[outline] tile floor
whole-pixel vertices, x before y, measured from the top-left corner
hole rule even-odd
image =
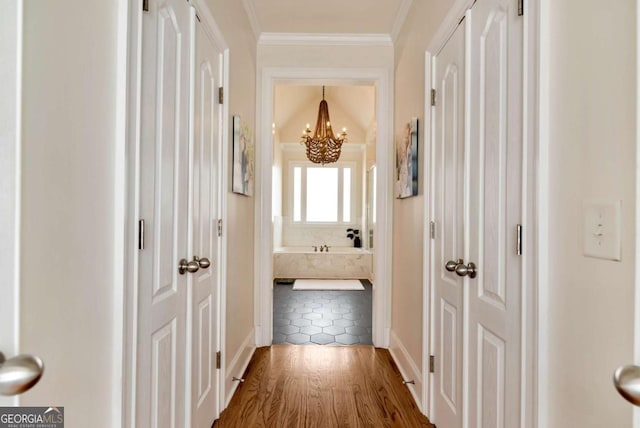
[[[276,282],[274,286],[273,328],[274,334],[273,343],[336,345],[367,344],[372,346],[372,297],[371,282],[363,280],[364,290],[351,291],[320,291],[292,290],[293,284],[283,284]]]

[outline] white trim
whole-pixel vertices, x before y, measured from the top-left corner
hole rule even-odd
[[[544,272],[540,268],[540,259],[538,251],[549,247],[541,246],[536,236],[539,225],[538,208],[540,204],[537,194],[541,167],[543,163],[539,157],[539,92],[539,4],[539,0],[529,0],[524,3],[523,44],[523,152],[525,158],[523,165],[523,182],[522,186],[523,202],[522,208],[523,224],[526,228],[522,269],[522,280],[523,286],[521,324],[522,350],[521,416],[520,427],[525,428],[533,428],[538,426],[537,422],[536,407],[538,388],[536,375],[538,368],[538,359],[536,355],[538,344],[537,338],[539,317],[538,308],[539,273]]]
[[[253,0],[241,0],[248,20],[254,36],[256,43],[260,37],[261,31],[260,24],[258,19]]]
[[[406,386],[410,392],[416,404],[422,413],[425,413],[425,408],[423,407],[424,399],[421,393],[424,389],[423,381],[424,377],[415,361],[411,357],[408,351],[396,334],[392,330],[391,335],[391,342],[389,351],[404,381],[408,381],[412,380],[416,383],[412,384],[407,383]]]
[[[432,386],[432,378],[429,366],[429,357],[433,348],[431,341],[432,334],[431,329],[433,323],[431,317],[431,284],[433,284],[432,271],[429,267],[431,258],[433,240],[430,233],[430,222],[434,217],[432,210],[431,197],[434,193],[431,186],[433,182],[432,175],[434,170],[433,159],[432,129],[432,121],[431,90],[433,86],[432,77],[432,58],[430,52],[425,52],[425,95],[423,135],[425,145],[423,169],[424,173],[423,181],[424,197],[424,218],[423,263],[423,316],[422,323],[423,327],[422,344],[423,361],[422,376],[422,411],[428,417],[432,414],[430,393]]]
[[[190,0],[190,4],[192,4],[196,11],[197,16],[199,17],[204,25],[203,27],[209,36],[215,47],[222,51],[228,48],[228,46],[222,32],[216,22],[206,2],[202,0]]]
[[[448,13],[440,24],[440,26],[431,40],[426,50],[436,56],[451,36],[464,16],[466,12],[473,4],[476,0],[455,0]]]
[[[117,42],[116,111],[115,147],[114,160],[114,210],[113,214],[114,228],[114,271],[113,320],[112,355],[112,414],[113,422],[122,424],[125,413],[126,402],[124,386],[120,384],[124,381],[126,344],[125,323],[126,270],[127,266],[126,250],[127,242],[126,236],[127,230],[127,173],[128,169],[127,146],[127,136],[128,102],[127,98],[128,82],[128,56],[129,40],[128,36],[129,0],[118,0]]]
[[[401,32],[404,25],[408,16],[414,0],[402,0],[401,4],[396,15],[392,29],[390,34],[391,38],[395,41],[398,37]]]
[[[220,240],[220,265],[219,269],[220,273],[219,294],[219,303],[220,329],[218,349],[221,353],[221,364],[219,376],[220,381],[219,388],[219,406],[220,412],[226,408],[223,379],[225,379],[226,373],[226,367],[224,349],[226,342],[226,299],[227,271],[228,225],[228,202],[229,156],[229,144],[225,143],[229,141],[229,126],[225,125],[229,123],[229,102],[224,102],[222,109],[221,158],[220,185],[219,218],[222,219],[222,236]],[[230,66],[229,55],[229,49],[223,50],[223,65],[222,76],[224,88],[229,88],[229,70]]]
[[[640,248],[640,125],[640,27],[636,26],[636,184],[635,207],[635,246],[636,250],[635,255],[635,265],[639,267],[640,259],[640,253],[637,248]],[[640,269],[635,268],[635,291],[634,314],[634,339],[633,354],[634,364],[640,365]],[[633,415],[633,428],[640,428],[640,407],[634,406]],[[640,22],[640,0],[636,0],[636,24]]]
[[[237,351],[229,365],[228,376],[224,378],[225,391],[224,408],[228,406],[239,384],[237,381],[233,381],[233,377],[242,378],[251,360],[256,349],[255,345],[253,345],[254,337],[254,332],[251,331]]]
[[[548,284],[549,278],[549,261],[545,250],[549,248],[549,196],[550,192],[549,171],[550,164],[549,147],[550,121],[549,117],[551,88],[550,83],[550,24],[548,19],[550,15],[550,3],[554,0],[539,0],[538,47],[538,103],[537,107],[538,121],[538,140],[536,153],[537,163],[537,192],[536,197],[537,231],[536,235],[537,245],[535,252],[538,264],[537,269],[537,299],[536,322],[537,332],[534,331],[536,342],[536,368],[537,372],[535,380],[536,394],[534,398],[534,412],[535,422],[534,427],[544,427],[549,417],[549,395],[540,390],[540,386],[548,384],[549,362],[548,358],[549,352],[546,332],[549,332],[550,325],[548,317],[539,315],[548,313],[550,305]]]
[[[24,5],[22,0],[18,0],[3,9],[3,20],[12,23],[0,29],[0,56],[10,64],[14,64],[13,68],[7,67],[0,73],[7,82],[0,91],[4,98],[0,112],[0,141],[0,154],[3,166],[0,170],[0,180],[2,184],[0,194],[0,214],[5,220],[0,226],[0,236],[4,239],[0,245],[0,255],[3,259],[0,277],[2,291],[9,291],[2,296],[6,299],[0,307],[0,320],[8,323],[8,327],[0,335],[0,351],[4,352],[6,357],[11,357],[21,352],[20,329],[21,228],[22,162],[22,90],[23,38],[24,24],[23,11]],[[0,406],[17,406],[20,402],[20,395],[13,396],[0,396]]]
[[[140,119],[141,97],[141,68],[142,14],[141,0],[129,2],[127,34],[127,84],[126,141],[125,145],[126,167],[126,192],[125,245],[124,252],[125,256],[124,305],[124,375],[122,380],[123,398],[124,405],[122,417],[122,426],[132,428],[136,426],[137,333],[138,317],[138,254],[136,242],[139,212],[140,179],[139,175],[140,153]]]
[[[284,46],[315,46],[319,45],[326,46],[362,46],[389,47],[393,47],[393,41],[390,35],[386,34],[347,34],[329,33],[325,34],[311,33],[278,33],[262,32],[258,40],[258,45],[263,46],[269,45]]]
[[[258,108],[257,115],[257,133],[263,143],[256,148],[256,201],[255,230],[264,232],[256,235],[255,249],[254,298],[256,345],[261,346],[271,345],[272,329],[273,270],[272,261],[273,244],[272,221],[272,201],[271,197],[273,152],[272,135],[274,84],[284,82],[304,82],[308,84],[323,84],[328,80],[351,84],[363,82],[375,85],[377,90],[376,105],[376,117],[378,122],[377,143],[377,223],[379,227],[374,239],[378,262],[375,268],[376,285],[373,290],[373,343],[379,347],[388,347],[391,315],[391,237],[393,184],[391,179],[393,163],[393,145],[387,142],[393,140],[393,68],[259,68],[257,79]]]

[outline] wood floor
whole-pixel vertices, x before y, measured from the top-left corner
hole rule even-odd
[[[240,427],[323,427],[432,427],[427,418],[421,414],[409,391],[402,383],[401,377],[388,351],[366,346],[274,345],[257,349],[247,370],[244,383],[240,384],[229,405],[215,424],[215,428]]]

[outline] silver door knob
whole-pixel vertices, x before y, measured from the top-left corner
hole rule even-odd
[[[640,406],[640,367],[634,365],[620,366],[614,373],[613,380],[617,391],[627,400],[636,406]]]
[[[476,265],[472,262],[471,262],[467,264],[469,265],[464,265],[464,263],[461,263],[456,266],[455,269],[456,274],[461,277],[468,276],[471,278],[475,278],[477,273],[476,269]]]
[[[20,355],[6,360],[4,354],[0,353],[0,394],[5,395],[16,395],[25,392],[35,385],[40,379],[43,373],[44,365],[41,359],[37,357],[29,355]]]
[[[462,265],[464,263],[463,260],[464,259],[458,259],[457,261],[449,260],[445,265],[445,269],[450,272],[455,272],[458,265]]]
[[[192,260],[194,261],[187,262],[187,260],[183,258],[179,262],[178,270],[181,275],[185,274],[186,272],[193,273],[197,272],[199,270],[200,266],[197,260]]]
[[[207,258],[199,258],[196,256],[194,256],[194,260],[198,262],[199,266],[199,268],[203,269],[207,269],[211,264],[210,260]]]

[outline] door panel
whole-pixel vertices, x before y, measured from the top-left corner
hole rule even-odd
[[[521,311],[522,261],[516,250],[516,228],[521,221],[522,185],[522,19],[517,16],[516,2],[509,0],[479,0],[467,14],[469,34],[468,42],[469,56],[469,193],[467,219],[470,231],[466,258],[478,265],[478,273],[475,279],[466,278],[469,295],[467,311],[469,326],[468,358],[470,366],[478,369],[469,371],[468,388],[469,398],[468,415],[469,427],[515,427],[520,425],[521,327]]]
[[[186,311],[187,282],[185,275],[179,275],[177,267],[179,259],[187,256],[188,182],[188,131],[190,7],[183,0],[150,0],[148,12],[143,14],[142,65],[142,92],[140,146],[140,217],[144,219],[148,231],[144,249],[139,252],[137,365],[136,388],[136,421],[138,426],[168,427],[185,425],[184,393],[185,387]]]
[[[218,266],[219,240],[216,229],[218,214],[218,198],[219,162],[221,114],[217,98],[217,88],[222,85],[220,80],[222,64],[222,55],[209,38],[202,24],[195,21],[195,76],[193,101],[194,105],[194,125],[192,167],[192,183],[193,193],[191,222],[192,226],[192,254],[197,257],[210,259],[211,265],[207,268],[202,268],[192,276],[192,327],[193,349],[192,372],[192,421],[195,428],[210,427],[219,414],[219,372],[216,368],[215,353],[220,349],[219,336],[219,273]]]
[[[435,110],[434,182],[434,208],[437,239],[433,242],[431,270],[434,276],[434,333],[436,367],[434,376],[434,410],[433,421],[442,427],[462,427],[462,397],[463,283],[462,278],[444,268],[447,261],[459,259],[464,251],[463,195],[464,185],[464,40],[464,26],[459,26],[440,53],[435,57],[434,80],[438,95]]]

